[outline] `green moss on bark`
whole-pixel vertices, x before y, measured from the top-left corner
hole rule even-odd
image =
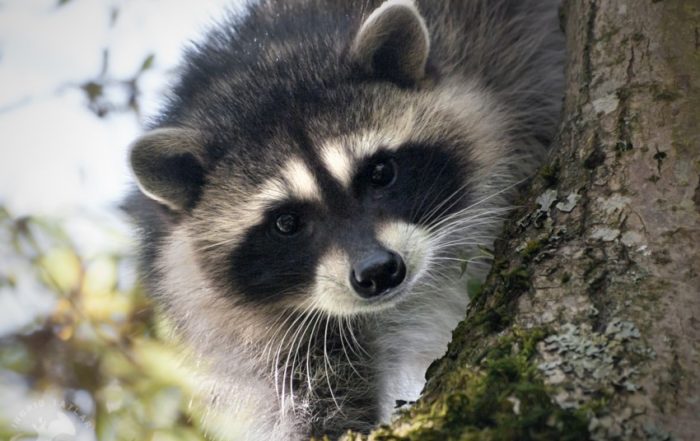
[[[516,329],[502,336],[483,353],[476,356],[473,364],[465,364],[443,377],[442,391],[437,399],[427,402],[420,402],[401,416],[402,423],[378,429],[368,438],[355,435],[348,439],[367,439],[375,441],[512,440],[588,440],[588,420],[582,410],[563,410],[553,402],[536,365],[536,345],[548,335],[548,330],[540,328],[527,331]]]

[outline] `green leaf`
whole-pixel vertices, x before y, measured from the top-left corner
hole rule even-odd
[[[155,55],[153,54],[149,54],[144,60],[140,69],[140,73],[148,70],[152,68],[154,63]]]

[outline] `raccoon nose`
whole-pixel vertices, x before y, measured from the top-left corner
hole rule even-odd
[[[376,251],[354,265],[350,277],[352,286],[359,295],[364,298],[370,298],[379,296],[402,283],[406,275],[406,267],[401,257],[396,253],[385,250]]]

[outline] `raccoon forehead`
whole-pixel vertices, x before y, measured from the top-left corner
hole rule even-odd
[[[383,129],[366,130],[350,135],[325,140],[320,143],[320,157],[322,164],[326,171],[344,187],[348,188],[356,171],[357,163],[365,158],[370,157],[380,150],[396,151],[402,145],[411,140],[416,123],[415,108],[411,106],[398,116],[380,119],[384,124]]]
[[[226,181],[224,192],[217,192],[212,198],[219,199],[225,196],[228,189],[239,196],[232,203],[239,207],[249,205],[248,210],[255,206],[266,207],[273,206],[277,203],[289,200],[316,202],[321,200],[320,185],[310,166],[303,160],[296,156],[291,156],[277,165],[267,164],[247,170],[235,168],[221,177],[220,181]]]

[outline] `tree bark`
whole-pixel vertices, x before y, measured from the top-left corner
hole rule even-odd
[[[423,397],[389,427],[382,427],[369,436],[370,440],[525,439],[609,439],[700,440],[700,0],[569,0],[561,11],[569,48],[568,85],[565,110],[555,154],[535,179],[529,195],[497,245],[497,260],[482,292],[473,299],[465,321],[457,328],[445,357],[432,365]]]

